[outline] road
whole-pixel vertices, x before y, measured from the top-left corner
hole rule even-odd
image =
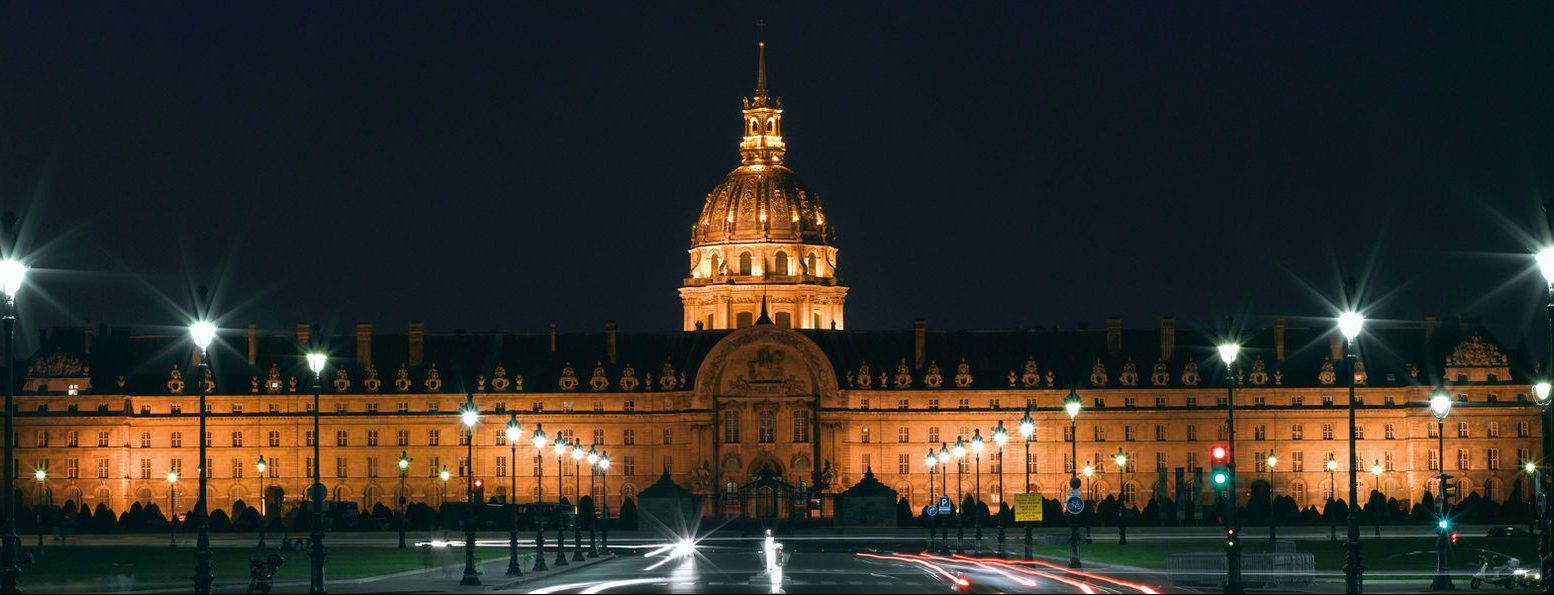
[[[545,594],[554,593],[821,593],[874,592],[911,593],[989,592],[1154,593],[1152,588],[1097,574],[1070,570],[1043,562],[1029,563],[990,558],[923,555],[915,551],[892,552],[863,549],[835,539],[786,539],[787,563],[775,577],[765,572],[758,540],[721,539],[699,542],[693,555],[679,555],[669,546],[619,551],[621,558],[555,576],[498,589],[504,592]]]

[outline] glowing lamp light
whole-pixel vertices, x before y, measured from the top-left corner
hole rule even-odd
[[[316,375],[321,374],[327,360],[327,356],[323,353],[313,352],[306,355],[309,369],[313,371]]]
[[[590,465],[597,465],[600,459],[599,453],[591,446],[587,452],[586,457]]]
[[[1337,321],[1340,332],[1346,339],[1352,341],[1359,336],[1365,322],[1364,316],[1357,312],[1351,310],[1343,313],[1339,316]]]
[[[950,457],[950,453],[948,449],[947,443],[941,443],[941,447],[936,455],[941,464],[947,463]]]
[[[1554,286],[1554,245],[1543,249],[1535,254],[1535,259],[1542,275],[1546,281],[1550,286]],[[7,271],[5,276],[9,277],[9,272]]]
[[[478,423],[479,413],[471,404],[467,404],[460,412],[460,421],[468,428],[472,428]]]
[[[552,446],[553,454],[559,456],[565,454],[568,445],[559,434],[554,439]]]
[[[174,471],[170,471],[166,476],[167,481],[171,484],[171,483],[175,483],[178,481],[179,477],[178,473]]]
[[[1128,456],[1120,450],[1113,458],[1114,462],[1119,469],[1127,468]]]
[[[1442,386],[1438,386],[1433,392],[1429,401],[1429,406],[1431,411],[1438,420],[1444,420],[1450,412],[1452,407],[1452,400],[1448,391]]]
[[[1446,529],[1449,527],[1449,523],[1446,519],[1442,519],[1438,521],[1437,526],[1441,529]]]
[[[26,275],[29,270],[28,266],[18,261],[10,258],[0,261],[0,292],[3,292],[7,299],[14,299],[24,283]]]
[[[1095,470],[1093,465],[1088,464],[1083,467],[1082,472],[1083,475],[1088,478],[1093,476]]]
[[[1008,441],[1008,434],[1005,428],[1002,420],[1000,420],[992,433],[993,437],[993,441],[998,447],[1002,448]]]
[[[925,464],[931,471],[935,466],[939,462],[934,450],[930,448],[925,458]]]
[[[610,466],[611,462],[609,457],[608,457],[607,453],[602,453],[597,464],[602,470],[607,470]]]
[[[411,462],[411,460],[407,455],[406,451],[402,451],[401,458],[400,456],[397,463],[398,467],[402,472],[407,470]]]
[[[47,471],[44,469],[36,469],[35,472],[35,479],[40,482],[47,480]]]
[[[537,423],[536,428],[532,435],[531,441],[534,447],[538,450],[542,450],[547,442],[547,438],[541,424]]]
[[[970,443],[971,451],[975,454],[980,454],[984,448],[984,441],[980,434],[980,430],[978,427],[975,431]]]
[[[256,468],[259,473],[263,474],[269,466],[267,462],[262,455],[261,456],[256,464]]]
[[[212,322],[202,320],[192,323],[189,327],[190,336],[196,346],[205,351],[213,341],[217,331],[216,327]]]
[[[585,452],[582,447],[579,439],[572,444],[570,448],[570,453],[575,462],[580,462],[585,456]]]
[[[516,413],[512,413],[505,427],[505,435],[506,441],[510,444],[516,444],[521,436],[521,427],[516,417]]]
[[[445,466],[439,472],[438,476],[441,481],[446,482],[450,479],[451,475]]]
[[[1034,420],[1030,415],[1030,408],[1028,405],[1023,415],[1019,422],[1019,431],[1023,438],[1028,439],[1034,434],[1035,428],[1035,424]]]
[[[1551,396],[1554,396],[1554,384],[1546,380],[1541,380],[1532,386],[1535,400],[1540,406],[1547,406],[1551,400]]]
[[[1379,478],[1382,474],[1384,469],[1382,465],[1376,460],[1371,467],[1371,473]]]
[[[1278,459],[1276,455],[1270,452],[1266,459],[1266,464],[1270,469],[1274,469],[1278,463]]]
[[[1338,464],[1337,460],[1334,456],[1330,454],[1328,458],[1326,459],[1324,464],[1327,471],[1330,472],[1336,471]]]
[[[958,436],[956,442],[951,451],[952,456],[958,460],[963,458],[966,453],[966,446],[962,437]]]
[[[1525,463],[1524,464],[1524,471],[1529,474],[1535,473],[1537,469],[1536,463],[1530,461]]]
[[[1231,365],[1237,359],[1241,346],[1236,343],[1228,342],[1219,345],[1217,348],[1221,360],[1225,362],[1227,366]]]
[[[1080,397],[1072,388],[1070,392],[1065,398],[1064,405],[1064,409],[1067,414],[1072,420],[1077,417],[1082,407]]]

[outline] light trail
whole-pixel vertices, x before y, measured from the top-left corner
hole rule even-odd
[[[667,577],[654,577],[650,578],[628,579],[600,583],[581,591],[582,594],[587,595],[601,593],[607,590],[623,587],[657,583],[664,583],[671,582],[671,579]]]
[[[946,570],[942,567],[926,560],[915,559],[897,554],[893,555],[881,555],[862,552],[856,554],[861,557],[885,560],[902,561],[917,564],[929,569],[955,584],[961,587],[966,587],[970,585],[969,581]]]
[[[1093,587],[1085,583],[1054,574],[1033,570],[1015,569],[1023,574],[1040,577],[1072,587],[1087,595],[1093,595],[1097,593]],[[925,558],[953,562],[969,563],[980,566],[986,567],[982,562],[976,559],[963,556],[958,556],[954,559],[931,555],[920,555],[916,555]]]

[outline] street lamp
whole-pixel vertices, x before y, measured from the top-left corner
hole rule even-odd
[[[34,473],[34,478],[38,483],[38,497],[39,505],[36,507],[37,511],[37,546],[40,551],[43,547],[44,518],[45,520],[46,507],[52,502],[51,494],[48,490],[47,481],[48,474],[46,468],[37,468]]]
[[[981,509],[983,505],[980,481],[980,455],[985,447],[984,441],[980,433],[980,428],[976,428],[969,444],[974,457],[975,473],[975,485],[973,501],[972,520],[975,528],[974,535],[976,542],[976,549],[981,549],[982,527]]]
[[[259,496],[261,500],[259,525],[258,546],[261,550],[266,547],[265,538],[265,526],[267,518],[267,504],[265,494],[265,474],[268,467],[268,464],[263,455],[261,454],[256,465],[256,469],[259,475],[259,479],[260,487]]]
[[[1384,468],[1379,460],[1375,460],[1370,469],[1375,478],[1375,488],[1373,492],[1381,495],[1384,502],[1386,495],[1381,486],[1381,478],[1384,472]],[[1375,537],[1379,539],[1381,537],[1380,526],[1386,508],[1384,507],[1372,516],[1375,523]]]
[[[167,473],[166,478],[169,484],[169,513],[167,517],[169,526],[170,540],[170,547],[176,548],[176,485],[179,478],[178,473],[174,470]]]
[[[574,481],[575,493],[579,494],[574,506],[573,526],[574,530],[574,548],[571,560],[575,562],[584,561],[585,557],[581,543],[581,493],[580,464],[585,455],[579,438],[575,438],[569,446],[570,455],[574,462]],[[590,486],[590,500],[592,500],[593,480],[591,473]]]
[[[323,545],[324,533],[324,498],[326,490],[321,480],[321,447],[320,416],[321,374],[327,361],[327,356],[319,352],[310,352],[306,356],[308,366],[315,376],[313,387],[314,398],[313,407],[313,460],[313,483],[310,487],[310,504],[312,508],[312,518],[310,536],[310,556],[311,562],[309,594],[325,594],[324,577],[324,564],[326,553]],[[204,408],[202,403],[201,410],[203,416]]]
[[[1352,310],[1342,313],[1338,318],[1337,323],[1341,334],[1346,339],[1345,358],[1349,365],[1347,371],[1349,390],[1348,410],[1349,480],[1351,508],[1358,506],[1359,497],[1357,472],[1360,465],[1355,436],[1357,408],[1355,390],[1356,381],[1355,376],[1357,364],[1356,341],[1363,329],[1365,318],[1358,312]],[[1357,595],[1363,592],[1363,567],[1359,534],[1359,516],[1351,513],[1347,517],[1347,538],[1344,570],[1346,582],[1346,595]]]
[[[930,447],[924,461],[925,465],[928,470],[929,485],[928,498],[928,509],[934,512],[930,515],[936,520],[940,519],[937,510],[937,497],[934,490],[934,485],[933,481],[934,469],[938,461],[935,451]],[[925,521],[928,529],[928,538],[925,549],[929,551],[933,551],[933,542],[936,529],[934,525]]]
[[[557,555],[552,565],[558,567],[569,566],[565,553],[565,519],[561,516],[560,502],[564,497],[564,490],[563,483],[564,475],[563,462],[569,444],[559,432],[552,443],[552,450],[557,462],[558,504],[556,511],[558,516],[557,531]]]
[[[1541,450],[1545,462],[1544,473],[1549,473],[1550,453],[1554,453],[1554,419],[1554,385],[1544,378],[1533,385],[1534,402],[1540,407],[1542,427]],[[1537,513],[1540,526],[1540,537],[1538,551],[1540,562],[1541,576],[1554,576],[1550,571],[1554,569],[1554,554],[1551,554],[1551,513],[1554,513],[1554,494],[1542,478],[1535,475],[1536,487],[1543,495],[1542,510]],[[1441,452],[1441,467],[1444,473],[1445,465],[1444,452]],[[1554,589],[1554,581],[1548,581],[1549,588]],[[1554,305],[1551,305],[1551,315],[1554,315]]]
[[[543,549],[544,539],[544,514],[540,507],[543,502],[543,456],[545,447],[548,442],[542,423],[537,423],[531,437],[531,442],[536,450],[536,498],[534,510],[534,516],[536,535],[535,542],[536,552],[535,561],[531,570],[537,572],[548,570]]]
[[[613,555],[608,544],[608,526],[609,520],[608,495],[608,470],[611,464],[611,460],[606,452],[601,452],[597,465],[599,469],[602,491],[605,496],[602,500],[601,547],[602,555]]]
[[[1330,493],[1328,500],[1329,504],[1332,504],[1336,498],[1336,490],[1337,490],[1335,473],[1338,465],[1335,455],[1330,452],[1324,463],[1324,467],[1329,475]],[[1324,511],[1324,515],[1330,517],[1330,541],[1336,541],[1336,518]]]
[[[475,564],[476,518],[476,510],[481,504],[476,497],[473,451],[474,435],[473,429],[479,421],[480,414],[477,406],[473,399],[473,392],[466,392],[466,400],[459,413],[461,422],[465,427],[467,455],[464,467],[466,473],[467,493],[466,501],[468,508],[466,517],[465,536],[465,567],[459,584],[463,586],[476,586],[481,584]]]
[[[442,484],[439,496],[439,514],[446,505],[447,484],[451,477],[451,474],[445,464],[439,471],[437,475]]]
[[[518,551],[518,538],[516,496],[516,470],[518,465],[516,457],[516,450],[518,442],[522,437],[522,430],[515,412],[510,412],[510,418],[504,427],[504,438],[510,448],[510,459],[509,475],[510,483],[508,500],[506,504],[510,511],[509,518],[509,562],[505,576],[514,577],[523,576]]]
[[[398,549],[406,549],[405,529],[406,521],[406,508],[407,502],[405,484],[409,466],[412,460],[404,450],[397,461],[400,487],[397,499],[398,507]]]
[[[1276,491],[1276,467],[1278,462],[1278,458],[1274,451],[1271,449],[1266,457],[1265,463],[1268,469],[1269,477],[1269,514],[1270,530],[1269,539],[1270,543],[1277,543],[1277,519],[1276,504],[1277,500]]]
[[[208,348],[213,340],[217,330],[214,324],[201,319],[191,324],[189,330],[191,338],[199,350],[200,374],[197,379],[199,387],[199,458],[197,467],[198,475],[198,497],[194,512],[197,524],[196,567],[194,578],[195,593],[210,594],[213,581],[210,563],[212,555],[209,545],[207,488],[209,472],[207,468],[207,410],[206,406],[207,384],[210,374],[208,360]]]
[[[941,447],[938,451],[937,455],[940,471],[940,482],[941,488],[946,492],[945,496],[948,496],[947,477],[947,466],[951,455],[947,443],[941,442]],[[940,525],[941,530],[940,541],[940,554],[948,554],[948,526],[947,519],[943,519],[944,513],[940,513],[941,518]],[[952,504],[951,513],[955,508]]]
[[[957,471],[957,492],[955,509],[959,512],[956,517],[957,539],[957,553],[964,553],[964,528],[966,511],[964,510],[963,493],[963,478],[964,466],[963,461],[967,450],[964,438],[958,435],[956,440],[950,452],[956,461]]]
[[[1444,422],[1452,407],[1451,394],[1444,388],[1444,378],[1433,392],[1429,402],[1431,411],[1438,420],[1438,449],[1441,454],[1438,458],[1441,464],[1437,477],[1439,485],[1439,497],[1436,503],[1436,510],[1438,518],[1436,571],[1431,586],[1432,590],[1450,590],[1454,589],[1447,567],[1449,551],[1449,518],[1447,513],[1446,492],[1446,483],[1450,476],[1445,472],[1444,455]]]
[[[1065,506],[1070,527],[1070,539],[1071,553],[1068,568],[1082,568],[1080,557],[1079,516],[1083,511],[1083,499],[1079,495],[1080,480],[1074,472],[1078,470],[1077,453],[1077,432],[1076,419],[1082,408],[1081,398],[1072,388],[1064,401],[1064,410],[1070,419],[1070,428],[1069,437],[1071,445],[1071,457],[1070,461],[1071,475],[1069,483],[1070,495],[1065,502]],[[1067,502],[1076,498],[1080,499],[1080,508],[1076,510],[1067,506]],[[1027,537],[1027,550],[1030,549],[1029,531]],[[1029,489],[1029,481],[1027,476],[1027,489]],[[1028,436],[1027,441],[1027,459],[1028,455]],[[1030,466],[1027,462],[1027,473]]]
[[[1003,449],[1008,440],[1008,433],[1004,426],[1003,421],[999,420],[992,433],[994,443],[998,449],[998,509],[996,513],[997,541],[997,550],[1000,556],[1004,554],[1005,542],[1005,535],[1003,521],[1005,505],[1004,496],[1005,492],[1004,473],[1006,462]]]
[[[590,466],[591,471],[590,478],[590,497],[595,493],[595,486],[594,482],[599,473],[598,464],[600,456],[594,447],[591,445],[586,454],[586,459]],[[590,545],[588,555],[589,558],[597,558],[599,554],[598,547],[595,537],[595,527],[597,524],[597,518],[592,509],[600,507],[600,503],[594,502],[594,506],[591,507],[589,523],[590,527]],[[576,453],[582,453],[580,448]]]
[[[1126,481],[1126,475],[1128,460],[1128,456],[1120,446],[1118,450],[1113,456],[1113,462],[1117,466],[1119,474],[1118,509],[1117,516],[1119,532],[1119,544],[1123,545],[1127,544],[1126,533],[1126,521],[1125,512],[1127,504]]]
[[[1225,365],[1227,388],[1227,440],[1228,446],[1226,462],[1227,474],[1224,520],[1226,539],[1227,578],[1225,593],[1244,593],[1244,585],[1242,580],[1240,527],[1236,520],[1237,504],[1236,475],[1234,402],[1235,396],[1236,378],[1233,367],[1241,349],[1240,345],[1232,341],[1228,341],[1217,346],[1218,355]]]
[[[3,534],[0,538],[0,593],[18,593],[17,580],[21,570],[17,567],[19,539],[15,531],[14,504],[14,487],[16,480],[14,445],[14,365],[6,365],[4,384],[4,490],[0,490],[0,507],[3,511],[3,525],[0,529]],[[7,258],[0,261],[0,292],[4,293],[5,309],[3,319],[5,357],[9,363],[17,361],[14,346],[14,331],[16,319],[15,298],[25,282],[28,266],[18,260]]]
[[[1028,404],[1019,422],[1018,428],[1023,440],[1025,453],[1024,474],[1025,479],[1022,493],[1029,494],[1031,486],[1030,481],[1030,444],[1036,428],[1034,420],[1030,414],[1031,408]],[[1033,559],[1033,541],[1031,524],[1028,520],[1025,524],[1024,553],[1024,559],[1028,561]]]

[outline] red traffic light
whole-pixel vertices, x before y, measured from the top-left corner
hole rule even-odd
[[[474,487],[478,490],[483,488],[484,484],[483,480],[476,478],[473,483]]]
[[[1229,454],[1225,446],[1220,445],[1216,445],[1212,448],[1211,453],[1212,459],[1216,462],[1224,462]]]

